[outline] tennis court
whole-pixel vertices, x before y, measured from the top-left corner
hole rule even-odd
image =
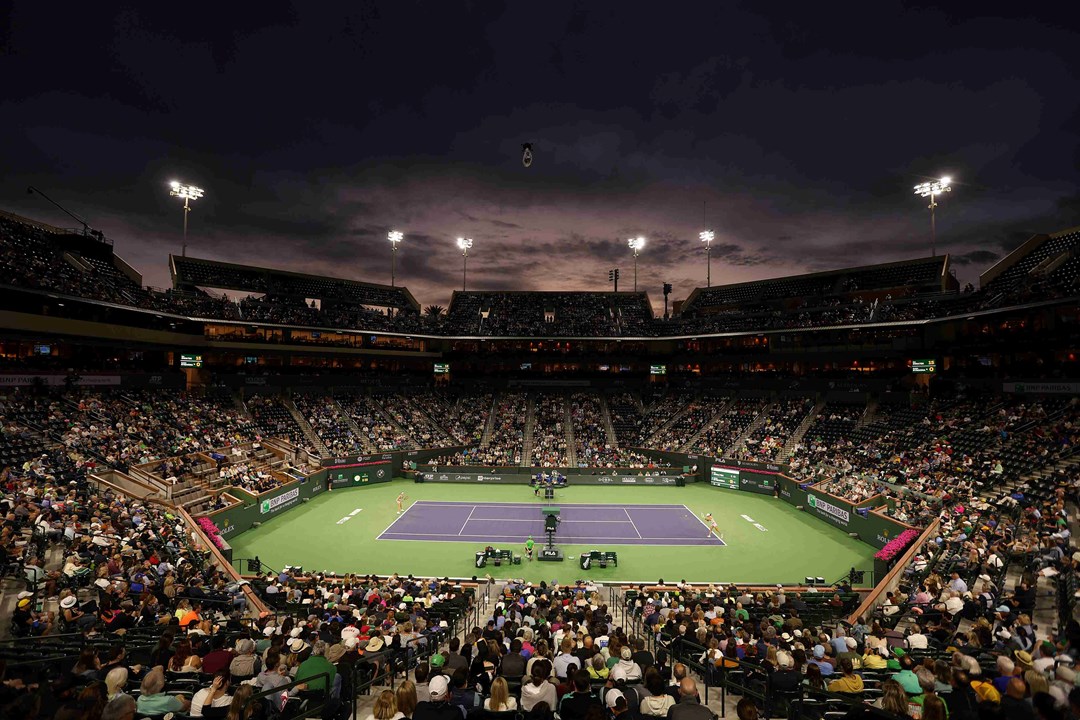
[[[616,504],[556,504],[562,514],[555,540],[557,544],[608,545],[724,546],[724,542],[709,531],[705,523],[683,504],[620,505]],[[484,503],[422,500],[414,503],[378,536],[377,540],[398,540],[432,542],[509,543],[520,542],[530,535],[538,539],[545,538],[542,505],[534,503]]]

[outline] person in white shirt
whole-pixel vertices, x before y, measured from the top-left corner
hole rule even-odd
[[[204,707],[228,707],[231,703],[232,697],[228,692],[231,680],[231,675],[228,669],[223,669],[214,674],[214,678],[210,686],[199,690],[192,698],[189,714],[193,717],[202,717]]]
[[[921,628],[917,625],[913,625],[909,634],[906,639],[905,643],[908,649],[928,649],[928,638],[922,633]]]
[[[551,662],[542,658],[533,664],[530,681],[521,687],[520,707],[523,712],[530,712],[539,702],[544,702],[552,709],[556,708],[558,700],[555,685],[548,681],[551,671]]]
[[[621,656],[619,661],[610,669],[610,676],[612,680],[616,680],[622,679],[629,683],[637,681],[642,678],[642,671],[640,666],[632,660],[632,650],[628,647],[624,646],[621,650]]]

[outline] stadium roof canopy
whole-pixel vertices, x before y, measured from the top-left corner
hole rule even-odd
[[[943,292],[953,289],[956,280],[949,274],[950,258],[946,255],[812,273],[695,289],[688,298],[682,309],[684,314],[745,304],[778,301],[787,299],[847,296],[862,293],[895,291],[916,294]]]
[[[173,286],[178,289],[209,288],[263,294],[345,302],[380,307],[421,309],[419,304],[406,288],[357,281],[190,257],[170,255],[169,262]]]

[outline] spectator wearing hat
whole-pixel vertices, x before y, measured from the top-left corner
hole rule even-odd
[[[54,612],[40,613],[33,610],[31,597],[23,597],[17,600],[16,608],[12,615],[12,625],[14,634],[37,636],[51,634],[54,627],[55,616]]]
[[[464,709],[449,703],[450,693],[449,684],[446,677],[442,675],[435,675],[428,683],[428,692],[429,700],[419,700],[413,715],[413,720],[463,720],[465,713]]]
[[[65,597],[60,600],[60,607],[64,624],[82,631],[94,625],[97,621],[96,615],[90,613],[86,613],[77,608],[78,602],[76,595],[72,594]]]
[[[818,644],[813,647],[812,654],[812,659],[808,660],[808,665],[813,665],[818,667],[823,677],[827,677],[833,674],[835,670],[835,666],[830,660],[826,646]]]
[[[641,680],[643,674],[641,668],[637,663],[633,661],[633,653],[629,646],[623,646],[620,651],[619,660],[610,668],[610,678],[617,681],[624,680],[628,683],[632,683]]]

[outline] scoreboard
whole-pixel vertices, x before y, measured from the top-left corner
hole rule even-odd
[[[711,469],[710,484],[714,486],[727,488],[736,490],[740,488],[740,470],[713,465]]]
[[[921,374],[936,373],[936,359],[912,359],[911,364],[912,372],[916,374]]]

